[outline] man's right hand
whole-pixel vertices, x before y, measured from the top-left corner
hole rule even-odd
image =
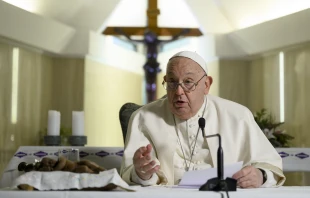
[[[135,153],[133,157],[133,163],[137,174],[141,179],[146,180],[150,179],[154,173],[155,173],[159,170],[160,166],[159,165],[153,166],[157,163],[153,160],[151,160],[151,156],[150,155],[152,148],[151,144],[149,144],[145,147],[140,147]]]

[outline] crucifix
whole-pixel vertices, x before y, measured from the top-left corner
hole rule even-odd
[[[201,36],[202,34],[199,28],[178,28],[158,27],[157,22],[157,18],[160,13],[160,11],[157,6],[157,0],[148,0],[147,19],[147,27],[107,27],[103,32],[103,34],[108,35],[120,35],[124,36],[131,41],[136,42],[142,42],[146,46],[147,50],[146,62],[143,67],[145,72],[146,84],[147,102],[155,101],[156,97],[156,81],[157,75],[161,70],[157,61],[158,49],[160,45],[173,41],[177,39],[181,36]],[[161,40],[157,38],[160,36],[169,36],[172,38],[169,40]],[[131,38],[131,36],[144,36],[143,40],[136,40]]]

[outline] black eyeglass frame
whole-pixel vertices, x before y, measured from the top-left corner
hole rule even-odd
[[[167,83],[164,79],[162,83],[162,84],[165,90],[176,90],[178,87],[180,85],[184,91],[188,92],[193,91],[195,90],[199,82],[206,76],[208,75],[206,74],[204,74],[197,82],[193,83],[193,85],[189,88],[188,88],[184,86],[184,82],[178,83],[179,82],[174,82],[170,81],[169,83],[173,83],[174,83],[173,86],[174,84],[174,88],[172,88],[172,87],[168,85],[168,81]]]

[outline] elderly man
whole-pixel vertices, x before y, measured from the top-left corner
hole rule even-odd
[[[206,120],[205,134],[210,135],[219,133],[221,135],[225,163],[231,163],[243,161],[243,168],[232,176],[240,187],[245,188],[281,186],[285,180],[282,170],[282,162],[281,158],[262,132],[254,120],[251,112],[245,107],[233,102],[208,94],[213,79],[208,74],[207,67],[204,59],[195,52],[183,51],[176,54],[169,59],[163,84],[167,92],[167,97],[145,105],[134,113],[130,118],[121,171],[122,178],[130,184],[151,185],[159,184],[172,185],[178,184],[184,173],[189,170],[207,169],[216,166],[217,158],[218,140],[214,138],[205,139],[199,132],[198,120],[202,117]]]

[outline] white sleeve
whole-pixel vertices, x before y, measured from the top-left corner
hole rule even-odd
[[[158,177],[156,173],[155,172],[149,180],[142,180],[137,174],[134,168],[132,169],[131,178],[132,182],[139,184],[143,185],[141,186],[145,186],[156,185],[157,183],[159,178]]]
[[[274,187],[276,186],[277,182],[278,179],[274,177],[278,177],[279,176],[272,174],[274,173],[269,170],[260,168],[261,169],[265,171],[267,178],[264,184],[262,184],[261,188]]]

